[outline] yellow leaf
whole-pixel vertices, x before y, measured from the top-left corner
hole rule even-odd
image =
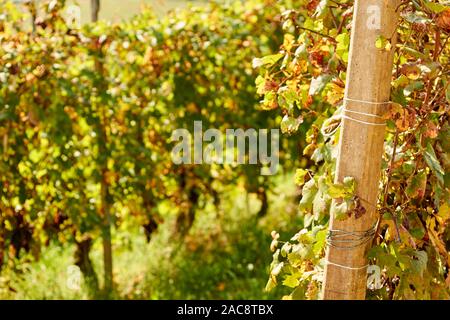
[[[420,77],[421,73],[421,69],[416,64],[410,63],[406,63],[408,64],[404,64],[401,68],[401,73],[405,75],[408,78],[412,80],[416,80]]]
[[[439,212],[439,217],[443,219],[444,221],[449,219],[450,217],[450,207],[448,203],[445,203],[440,207]]]

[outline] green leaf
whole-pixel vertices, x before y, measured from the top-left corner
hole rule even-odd
[[[4,110],[0,112],[0,122],[4,120],[12,120],[14,118],[14,114],[8,110]]]
[[[306,229],[302,229],[294,235],[291,239],[291,241],[295,241],[305,243],[311,243],[313,240],[308,230]]]
[[[314,179],[310,179],[304,186],[302,190],[302,197],[299,204],[299,210],[303,212],[306,211],[311,211],[313,203],[315,196],[318,191],[318,189],[315,183]]]
[[[313,257],[312,245],[308,244],[300,243],[293,246],[292,251],[288,256],[288,258],[291,264],[298,266],[305,260]]]
[[[321,0],[317,6],[314,15],[315,18],[323,18],[327,11],[329,0]]]
[[[264,290],[265,292],[269,292],[274,289],[277,285],[277,283],[271,278],[273,277],[269,277],[269,278]]]
[[[339,57],[345,62],[348,62],[348,57],[350,41],[350,37],[349,33],[341,33],[343,34],[339,34],[336,38],[337,43],[336,48],[336,52]]]
[[[294,273],[287,276],[283,281],[283,285],[284,285],[291,288],[296,288],[299,284],[299,279],[300,277],[298,273]]]
[[[343,179],[343,183],[332,183],[328,185],[326,193],[332,198],[334,199],[341,198],[352,198],[354,195],[356,187],[356,183],[354,178],[352,177],[346,177]]]
[[[271,91],[269,92],[267,92],[264,96],[264,100],[262,101],[263,109],[267,109],[269,110],[274,109],[278,107],[277,101],[277,97],[275,92]]]
[[[308,170],[302,169],[297,169],[296,171],[295,178],[295,182],[298,186],[302,186],[304,183],[304,179],[307,174],[308,174]]]
[[[282,269],[284,265],[284,262],[281,262],[277,264],[273,267],[271,271],[271,275],[275,277],[278,276]]]
[[[279,103],[285,105],[286,110],[287,109],[293,106],[295,102],[299,101],[299,97],[297,93],[291,88],[282,87],[278,92],[279,94]]]
[[[316,147],[316,148],[311,156],[311,160],[312,160],[316,163],[317,163],[321,162],[324,158],[324,154],[323,153],[324,149],[324,145],[322,142],[320,145]]]
[[[260,75],[256,78],[255,82],[257,89],[257,93],[260,95],[264,95],[262,94],[266,93],[265,86],[265,82],[266,84],[265,78],[262,76]]]
[[[348,213],[350,209],[349,207],[349,203],[346,201],[339,202],[335,201],[333,201],[333,202],[330,209],[330,214],[334,216],[336,220],[343,220],[347,218],[348,217]]]
[[[415,91],[423,89],[423,82],[421,81],[414,81],[404,88],[403,92],[405,96],[409,96]]]
[[[409,231],[410,234],[415,238],[419,240],[424,238],[423,237],[425,236],[426,232],[427,231],[423,228],[419,227],[418,228],[414,228],[410,230]]]
[[[264,65],[263,60],[260,58],[254,58],[252,62],[252,67],[256,69],[257,68],[258,68]]]
[[[447,172],[444,176],[444,187],[446,188],[450,188],[450,172]]]
[[[440,206],[439,211],[439,215],[444,221],[450,219],[450,204],[448,203],[444,203],[444,204]]]
[[[446,87],[445,95],[446,97],[447,102],[450,103],[450,82],[446,77],[444,80],[444,87]]]
[[[313,212],[315,220],[319,220],[321,216],[322,216],[326,213],[327,209],[327,202],[324,196],[324,194],[320,191],[318,192],[317,192],[315,198],[314,196],[313,205]]]
[[[253,69],[254,68],[258,68],[263,66],[268,67],[272,66],[273,65],[281,59],[284,55],[282,54],[272,54],[274,55],[269,55],[262,58],[254,58],[252,62]]]
[[[277,54],[269,55],[259,59],[257,58],[256,57],[253,61],[253,67],[255,68],[259,67],[263,65],[267,67],[269,67],[273,65],[281,59],[284,55],[280,53]]]
[[[290,117],[289,115],[285,115],[282,120],[281,123],[281,130],[283,134],[292,134],[296,132],[298,130],[299,126],[302,122],[303,121],[301,117],[299,118]]]
[[[292,244],[288,242],[287,242],[281,247],[281,251],[280,252],[283,257],[287,257],[288,253],[289,254],[292,247]]]
[[[427,181],[427,176],[426,172],[423,170],[417,174],[411,177],[408,181],[408,183],[405,192],[408,197],[408,198],[412,199],[419,198],[423,198],[425,194]]]
[[[295,57],[301,59],[306,59],[308,55],[307,46],[307,44],[305,43],[303,43],[297,48],[294,54]]]
[[[424,16],[414,12],[407,12],[406,14],[402,14],[402,17],[407,21],[414,24],[414,23],[425,24],[430,23],[431,21],[431,20]]]
[[[439,161],[436,156],[435,152],[431,144],[429,143],[428,143],[424,152],[424,157],[426,162],[433,172],[441,184],[444,184],[444,175],[445,173]]]
[[[345,176],[343,180],[343,183],[346,189],[346,192],[352,194],[350,195],[354,195],[356,190],[356,182],[354,178],[354,177]]]
[[[328,189],[327,193],[332,199],[340,198],[344,197],[346,193],[345,186],[342,184],[331,184]]]
[[[409,47],[404,47],[402,50],[412,56],[419,59],[426,59],[426,55],[419,51]]]
[[[315,254],[320,254],[324,248],[325,246],[326,239],[328,232],[329,231],[325,229],[317,232],[315,237],[316,241],[313,246],[313,250]]]
[[[321,93],[325,87],[330,81],[333,78],[329,75],[327,74],[323,74],[315,78],[311,81],[309,92],[309,95],[312,96],[316,95]]]
[[[376,48],[377,48],[381,50],[390,51],[392,47],[390,40],[381,35],[379,35],[376,40],[375,43]]]
[[[413,255],[413,259],[411,261],[411,266],[414,273],[420,274],[420,276],[423,276],[423,272],[425,271],[427,267],[428,257],[426,251],[422,251],[416,250]]]
[[[306,295],[305,285],[300,285],[295,288],[295,290],[291,293],[290,297],[291,296],[293,300],[304,300]]]
[[[288,31],[293,25],[293,23],[291,19],[288,19],[284,21],[282,25],[282,29],[286,31]]]
[[[304,227],[307,228],[311,225],[314,220],[314,216],[312,214],[308,213],[306,214],[305,214],[303,219]]]
[[[448,6],[445,6],[445,5],[433,2],[429,2],[429,0],[426,0],[425,3],[425,5],[427,8],[435,13],[439,13],[443,12],[443,11],[448,9]]]

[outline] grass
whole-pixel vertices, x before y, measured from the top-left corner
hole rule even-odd
[[[114,236],[114,269],[116,288],[112,298],[121,299],[277,299],[289,291],[278,287],[274,292],[268,293],[262,291],[268,279],[268,267],[271,261],[271,254],[269,247],[271,240],[270,233],[273,228],[282,233],[291,234],[298,229],[301,222],[298,217],[293,192],[293,179],[291,175],[280,177],[275,192],[268,196],[271,204],[268,215],[260,220],[255,217],[260,205],[256,197],[248,196],[237,187],[223,194],[222,212],[218,214],[212,205],[208,205],[202,210],[188,236],[181,242],[173,238],[173,220],[170,215],[148,244],[143,233],[138,227],[116,230]],[[44,250],[41,259],[36,262],[19,264],[21,268],[17,273],[5,269],[0,276],[0,299],[89,299],[88,289],[82,283],[79,289],[74,289],[70,279],[74,276],[73,263],[74,246],[68,245],[63,247],[53,244]],[[97,241],[90,255],[101,280],[102,258],[101,241]]]

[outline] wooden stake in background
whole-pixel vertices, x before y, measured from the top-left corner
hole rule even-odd
[[[344,106],[346,110],[341,129],[335,181],[341,183],[346,176],[355,178],[357,185],[356,195],[361,199],[361,203],[367,210],[363,216],[355,219],[354,215],[342,221],[336,219],[332,216],[330,220],[330,235],[337,229],[341,232],[342,240],[352,239],[351,233],[371,230],[378,218],[376,210],[385,132],[383,121],[378,116],[383,115],[390,99],[390,92],[395,44],[396,29],[399,15],[397,10],[401,0],[356,0],[354,10]],[[322,298],[327,299],[365,299],[367,275],[367,252],[372,241],[367,241],[362,244],[350,241],[346,243],[347,248],[329,245],[327,249]],[[391,50],[376,49],[375,42],[380,35],[391,41],[392,46]]]
[[[100,8],[100,0],[91,0],[91,22],[95,22],[98,21]]]

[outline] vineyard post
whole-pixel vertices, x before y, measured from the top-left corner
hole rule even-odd
[[[94,22],[98,21],[99,14],[100,8],[100,0],[91,0],[91,21]]]
[[[110,297],[114,288],[113,269],[113,260],[112,243],[111,230],[112,222],[110,197],[111,199],[110,186],[107,176],[108,174],[107,162],[110,155],[108,148],[108,128],[109,126],[106,106],[102,104],[100,113],[100,123],[98,129],[98,136],[100,137],[99,152],[106,158],[102,160],[100,166],[101,178],[100,193],[101,197],[100,204],[100,209],[102,220],[103,267],[103,277],[104,281],[103,286],[103,291],[104,297]],[[107,90],[107,85],[105,81],[106,75],[103,60],[98,57],[103,57],[103,43],[98,47],[99,55],[95,57],[95,71],[102,79],[98,89],[99,95],[104,95]],[[100,0],[91,0],[91,22],[97,22],[99,17],[100,5]]]
[[[368,239],[362,243],[343,242],[345,246],[333,245],[333,234],[339,231],[344,240],[354,239],[354,235],[373,229],[378,219],[376,208],[378,193],[385,132],[385,126],[381,116],[388,107],[390,92],[397,23],[399,16],[398,8],[401,0],[355,0],[354,10],[344,104],[345,111],[342,121],[339,145],[339,154],[336,166],[335,182],[342,182],[345,177],[353,177],[357,183],[356,194],[361,204],[367,211],[360,217],[356,218],[354,214],[344,220],[338,220],[332,215],[330,219],[329,244],[326,254],[326,262],[322,292],[322,299],[347,299],[352,300],[365,299],[367,275],[367,253],[371,243]],[[388,48],[378,49],[375,42],[383,37]]]

